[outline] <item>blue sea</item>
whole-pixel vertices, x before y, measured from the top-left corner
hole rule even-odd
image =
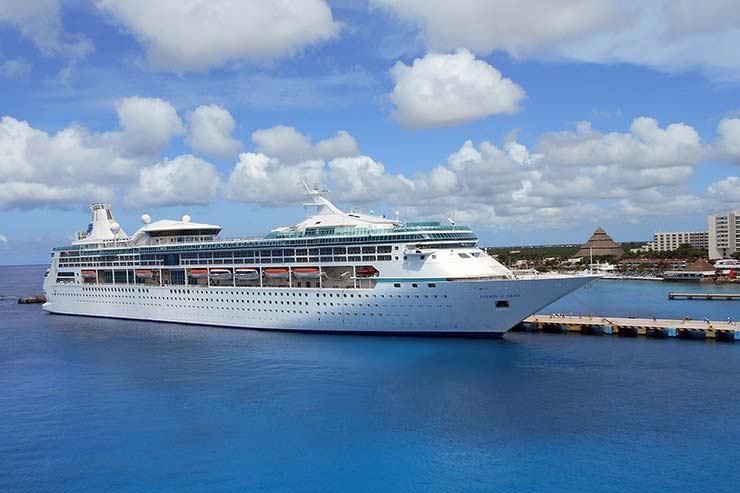
[[[0,492],[107,491],[193,491],[312,492],[337,491],[622,492],[627,491],[736,492],[740,483],[740,344],[708,341],[525,333],[510,333],[502,340],[479,340],[297,334],[47,315],[36,305],[17,305],[15,296],[39,293],[44,267],[0,267]],[[667,301],[667,292],[690,286],[654,282],[599,281],[544,310],[611,315],[740,319],[740,301]],[[709,288],[694,284],[691,291]]]

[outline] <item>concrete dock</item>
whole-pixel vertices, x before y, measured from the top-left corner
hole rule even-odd
[[[567,316],[544,314],[529,316],[521,324],[521,329],[551,332],[637,336],[660,337],[683,337],[713,339],[732,341],[740,341],[740,324],[735,321],[720,321],[659,319],[607,317],[595,316]]]
[[[668,295],[669,300],[683,299],[690,300],[698,299],[703,300],[736,300],[740,301],[740,294],[736,293],[677,293],[669,292]]]

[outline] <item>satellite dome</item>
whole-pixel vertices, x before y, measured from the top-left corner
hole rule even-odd
[[[190,223],[191,221],[191,216],[186,214],[182,216],[182,222],[185,223]]]
[[[113,234],[116,235],[120,232],[121,227],[117,222],[113,222],[110,224],[110,228]]]
[[[148,214],[144,214],[141,216],[141,220],[145,225],[150,223],[151,221],[151,216]]]

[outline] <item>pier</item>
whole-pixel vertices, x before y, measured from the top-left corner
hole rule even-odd
[[[740,294],[736,293],[678,293],[668,292],[668,300],[677,300],[679,299],[692,300],[696,299],[701,300],[740,300]]]
[[[730,341],[740,341],[740,324],[734,321],[716,321],[685,319],[681,320],[669,319],[605,317],[597,316],[576,316],[540,314],[528,317],[520,324],[522,329],[547,332],[614,335],[629,336],[702,338]]]

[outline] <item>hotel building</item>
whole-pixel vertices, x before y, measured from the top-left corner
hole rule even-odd
[[[709,258],[712,260],[730,257],[734,253],[740,249],[740,210],[736,210],[725,214],[709,215],[708,220]]]

